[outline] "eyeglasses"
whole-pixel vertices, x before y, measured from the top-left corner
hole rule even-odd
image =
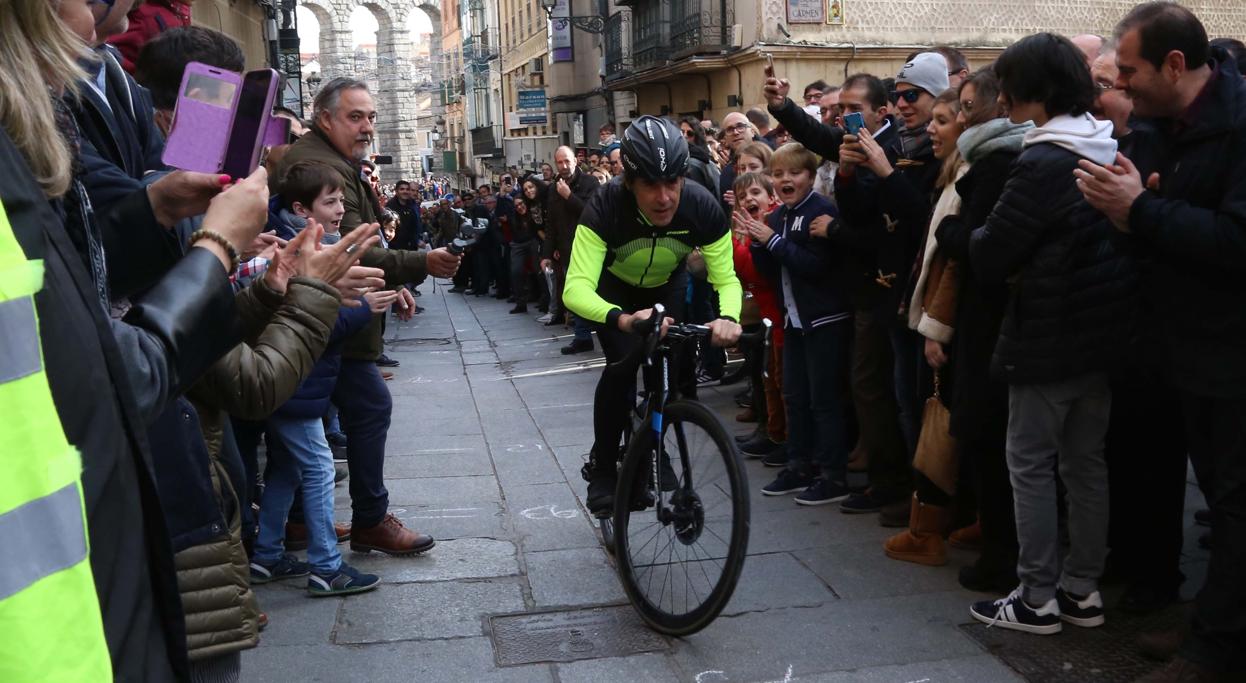
[[[891,95],[893,100],[897,100],[902,99],[908,103],[912,104],[916,102],[924,91],[917,89],[911,89],[904,91],[892,91]]]
[[[742,131],[750,127],[750,124],[747,122],[741,122],[724,128],[724,132],[737,132]]]

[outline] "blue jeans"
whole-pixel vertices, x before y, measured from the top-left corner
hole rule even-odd
[[[789,469],[798,472],[814,470],[815,464],[823,477],[842,484],[846,482],[846,465],[849,448],[847,433],[848,371],[853,330],[851,321],[842,321],[811,330],[785,328],[783,350],[783,393],[787,416]]]
[[[336,573],[341,563],[334,526],[333,494],[334,474],[331,451],[326,440],[321,418],[286,418],[273,416],[268,420],[269,434],[276,436],[276,441],[268,451],[269,462],[267,482],[261,505],[259,534],[255,546],[255,559],[267,565],[276,562],[284,551],[284,536],[286,517],[297,490],[302,487],[304,517],[308,532],[308,560],[314,572],[324,575]]]
[[[575,341],[592,340],[592,328],[587,320],[580,316],[572,314],[568,310],[568,315],[571,315],[574,334]]]

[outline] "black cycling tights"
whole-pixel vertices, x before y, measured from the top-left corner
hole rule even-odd
[[[636,380],[640,358],[627,367],[604,371],[596,388],[594,407],[594,454],[599,454],[598,461],[603,467],[617,459],[624,430],[629,427],[629,412],[634,404],[636,395]],[[687,289],[687,274],[678,270],[666,284],[653,288],[641,288],[628,285],[603,269],[597,291],[600,296],[628,313],[650,308],[656,303],[662,303],[666,308],[666,315],[678,321],[683,319]],[[594,324],[607,362],[613,363],[627,357],[641,344],[641,337],[604,324]],[[673,378],[683,378],[678,369],[671,372]],[[690,364],[680,362],[679,367],[691,371]],[[684,346],[691,349],[691,344]]]

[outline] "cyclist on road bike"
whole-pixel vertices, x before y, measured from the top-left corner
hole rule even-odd
[[[567,308],[594,326],[609,364],[627,358],[641,340],[632,333],[635,322],[649,319],[654,303],[662,303],[669,315],[681,316],[687,289],[686,257],[699,247],[706,263],[709,281],[719,295],[720,318],[710,323],[712,344],[723,347],[737,342],[742,330],[738,323],[743,291],[735,275],[729,224],[716,198],[701,185],[683,179],[689,157],[688,145],[680,129],[667,119],[645,115],[633,122],[624,134],[620,149],[624,172],[595,193],[583,211],[574,238],[563,298]],[[584,471],[588,484],[587,507],[598,517],[612,511],[620,444],[634,399],[636,367],[617,372],[604,372],[596,388],[594,408],[594,444]],[[662,332],[673,320],[668,317],[662,323]]]

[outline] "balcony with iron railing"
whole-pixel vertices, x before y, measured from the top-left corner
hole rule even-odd
[[[615,12],[605,20],[605,77],[607,81],[627,75],[632,70],[631,40],[632,36],[630,31],[631,21],[630,11]]]
[[[671,53],[669,42],[670,32],[670,20],[668,0],[636,0],[632,10],[632,64],[637,71],[662,65],[666,62]]]
[[[677,59],[684,56],[716,52],[730,49],[730,28],[733,21],[733,2],[724,3],[719,0],[670,0],[670,32],[669,43],[673,58]]]

